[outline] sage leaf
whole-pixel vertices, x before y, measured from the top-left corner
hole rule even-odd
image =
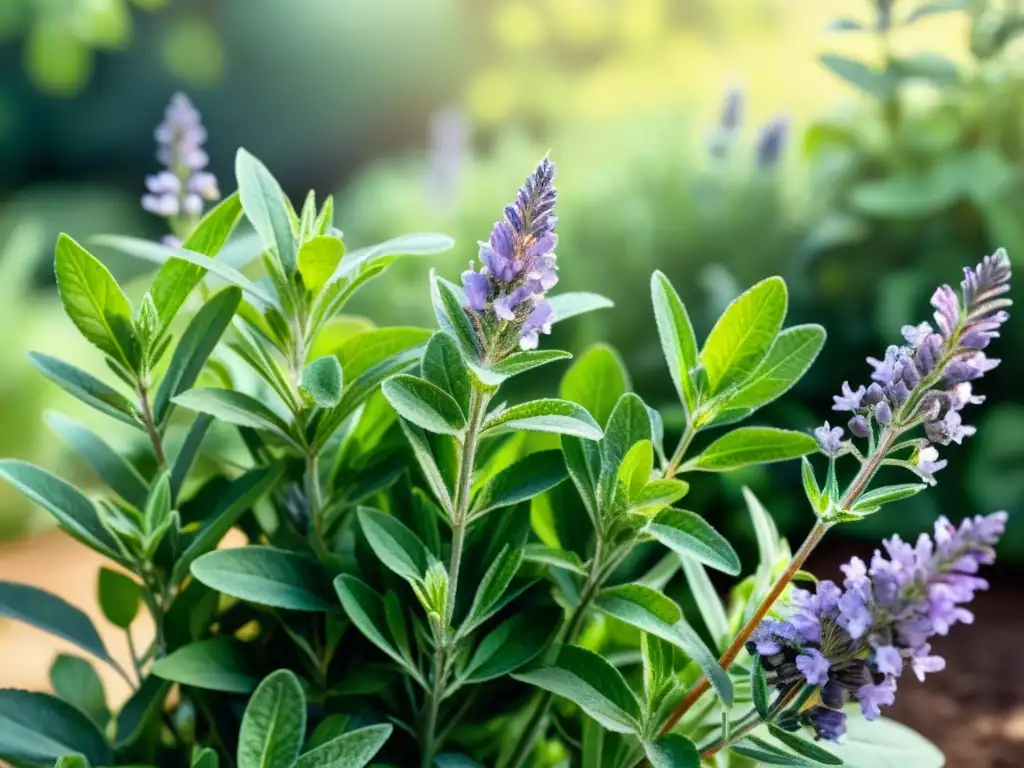
[[[553,323],[557,323],[582,314],[588,313],[592,311],[614,307],[614,302],[604,296],[587,292],[567,292],[546,298],[554,311]]]
[[[152,666],[151,673],[162,679],[202,689],[242,694],[250,693],[255,690],[260,680],[246,660],[244,643],[230,637],[215,637],[186,645],[159,659]]]
[[[463,359],[456,342],[444,332],[437,332],[431,337],[426,346],[421,365],[422,378],[441,389],[457,402],[464,416],[468,416],[472,387],[469,370]]]
[[[30,352],[29,356],[30,362],[45,376],[74,397],[95,409],[122,422],[137,428],[142,428],[136,407],[130,400],[92,375],[56,358],[37,352]]]
[[[52,764],[65,754],[74,753],[81,755],[94,765],[112,765],[114,758],[110,745],[94,723],[73,705],[47,694],[3,688],[0,692],[0,757],[13,761]]]
[[[601,439],[602,431],[591,415],[581,406],[564,400],[552,399],[541,399],[510,407],[490,417],[485,421],[483,435],[491,436],[520,430],[542,432],[575,436],[591,440]]]
[[[378,559],[390,570],[410,582],[416,583],[424,580],[431,555],[414,533],[395,517],[366,507],[360,507],[356,513],[363,533]]]
[[[55,267],[58,293],[68,316],[87,340],[131,371],[137,371],[141,357],[141,347],[133,329],[131,304],[105,266],[69,236],[61,233],[56,244]]]
[[[577,705],[608,730],[619,733],[634,733],[639,731],[641,714],[640,704],[619,671],[598,654],[577,646],[566,645],[557,648],[553,657],[536,666],[513,673],[511,677],[568,699]]]
[[[302,687],[297,677],[290,670],[280,669],[267,676],[260,684],[250,699],[243,716],[238,739],[237,762],[238,768],[292,768],[297,759],[305,736],[306,718],[306,702]]]
[[[189,390],[176,396],[172,402],[196,413],[204,413],[231,424],[269,431],[295,447],[300,448],[290,433],[290,426],[276,413],[260,401],[250,395],[233,390],[209,387],[203,387]]]
[[[662,272],[656,271],[651,278],[651,290],[657,328],[664,357],[677,392],[688,413],[693,413],[697,406],[697,393],[692,374],[698,363],[697,343],[693,327],[683,303],[667,278]]]
[[[394,727],[389,724],[378,724],[357,729],[343,734],[300,756],[295,764],[294,768],[361,768],[368,764],[380,750],[391,735]]]
[[[191,571],[195,578],[207,586],[228,595],[261,605],[307,612],[331,611],[337,609],[325,586],[327,582],[326,576],[319,564],[301,554],[265,546],[249,546],[213,551],[198,558],[192,563]]]
[[[604,344],[596,344],[586,349],[573,363],[561,380],[559,396],[563,399],[578,403],[586,409],[600,426],[606,426],[609,418],[620,397],[630,389],[630,383],[623,361],[613,348]]]
[[[692,741],[681,734],[671,733],[652,741],[643,741],[644,751],[653,768],[700,768],[701,762],[700,753]]]
[[[726,397],[722,405],[723,409],[756,409],[778,398],[798,382],[814,362],[825,342],[827,332],[819,325],[801,325],[783,330],[776,339],[767,356],[736,393]]]
[[[151,723],[160,716],[171,684],[153,675],[148,675],[137,690],[133,692],[123,706],[117,717],[114,741],[119,750],[134,744],[143,734]]]
[[[535,658],[552,640],[562,619],[562,611],[556,608],[538,608],[526,613],[518,614],[502,622],[484,637],[474,651],[461,675],[462,680],[467,683],[479,683],[509,674]]]
[[[98,598],[101,609],[106,619],[119,628],[128,629],[136,617],[141,601],[141,586],[131,577],[124,573],[101,567],[98,578]]]
[[[320,235],[303,242],[298,251],[297,260],[298,269],[305,287],[314,296],[318,295],[338,267],[344,255],[344,245],[341,239],[328,235]]]
[[[441,434],[461,435],[466,426],[465,416],[458,402],[450,395],[437,386],[425,380],[406,374],[400,374],[386,380],[381,387],[383,393],[399,415],[416,425],[430,432]]]
[[[317,407],[324,408],[332,408],[340,402],[343,388],[343,370],[337,356],[329,355],[314,360],[306,365],[302,373],[302,386],[310,396]]]
[[[713,568],[732,575],[738,575],[741,569],[739,558],[732,545],[701,517],[695,513],[685,510],[670,508],[659,512],[645,528],[654,538],[677,553],[684,558],[690,557]]]
[[[280,185],[263,163],[241,147],[236,154],[235,170],[241,202],[245,214],[266,248],[275,251],[287,276],[294,275],[296,268],[296,244],[288,213],[289,204]]]
[[[817,450],[817,444],[812,436],[800,432],[764,427],[742,427],[727,433],[716,440],[699,455],[686,463],[682,469],[686,471],[728,471],[753,464],[771,463],[800,457]]]
[[[557,486],[568,477],[561,451],[551,450],[530,454],[495,475],[480,492],[473,504],[473,517],[479,517],[495,509],[526,501]]]
[[[102,682],[92,665],[85,659],[60,653],[50,668],[50,680],[53,691],[60,698],[76,707],[90,718],[102,732],[110,721],[111,714],[106,702],[106,696]]]
[[[780,277],[771,277],[755,285],[733,301],[726,309],[711,331],[700,354],[700,358],[712,393],[720,392],[730,385],[747,380],[768,354],[781,328],[786,313],[788,300],[785,282]]]

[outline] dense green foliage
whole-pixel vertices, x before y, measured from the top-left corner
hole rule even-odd
[[[458,287],[436,274],[421,278],[441,330],[371,326],[340,314],[353,294],[403,256],[430,256],[453,246],[445,235],[408,235],[348,253],[332,224],[333,200],[318,207],[312,194],[295,210],[264,165],[242,149],[235,164],[238,190],[205,216],[181,247],[110,235],[105,244],[160,265],[135,308],[102,262],[66,234],[57,239],[55,270],[66,316],[109,363],[106,381],[49,356],[36,355],[37,368],[83,403],[147,436],[151,465],[142,473],[98,434],[60,416],[54,425],[106,485],[94,498],[40,467],[17,460],[0,461],[0,476],[55,517],[65,531],[113,562],[98,575],[99,601],[108,620],[129,632],[143,607],[156,630],[151,646],[134,650],[131,669],[117,665],[87,616],[55,596],[25,585],[0,583],[0,612],[60,636],[97,661],[113,665],[135,691],[120,710],[112,713],[90,661],[63,655],[51,671],[56,695],[0,690],[0,756],[16,764],[208,766],[359,766],[552,765],[569,756],[581,766],[697,766],[706,739],[731,747],[730,764],[743,765],[754,754],[795,764],[839,759],[793,732],[729,740],[730,713],[772,721],[757,677],[732,662],[772,586],[785,587],[799,565],[754,494],[745,494],[761,558],[725,606],[711,587],[705,567],[737,577],[742,565],[730,542],[681,501],[710,474],[798,458],[817,449],[807,433],[739,423],[795,385],[826,342],[819,325],[785,325],[789,292],[780,277],[763,280],[730,303],[701,344],[673,284],[659,271],[651,277],[651,337],[658,341],[687,426],[674,450],[665,445],[663,416],[633,393],[620,357],[608,346],[593,346],[565,369],[558,396],[508,403],[505,383],[570,357],[549,349],[486,355]],[[840,498],[834,468],[820,491],[807,462],[804,481],[822,532],[836,521],[874,513]],[[252,257],[265,276],[254,280],[219,256],[244,214],[259,236]],[[917,736],[885,723],[877,727],[921,766],[938,764],[933,748]],[[611,305],[598,295],[569,292],[550,298],[560,321]],[[696,629],[665,590],[683,569],[704,631]],[[669,734],[682,696],[707,682],[715,693]],[[208,471],[197,461],[217,432],[235,443]],[[842,747],[849,765],[868,765],[871,747],[851,737]],[[241,531],[245,547],[218,548],[231,529]]]

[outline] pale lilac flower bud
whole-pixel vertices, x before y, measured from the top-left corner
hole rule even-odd
[[[856,436],[862,438],[868,437],[870,433],[870,426],[868,420],[862,415],[857,415],[848,422],[848,427],[851,433]]]
[[[770,170],[778,166],[781,160],[790,127],[789,116],[781,115],[773,119],[762,128],[757,139],[755,151],[757,169]]]
[[[160,195],[147,194],[142,197],[141,201],[143,209],[158,216],[167,217],[178,215],[180,208],[179,200],[176,196],[168,194],[158,194]]]
[[[875,417],[879,424],[886,425],[891,423],[893,414],[891,408],[887,402],[881,401],[875,408],[874,413]]]
[[[834,404],[833,411],[846,411],[855,412],[860,409],[865,393],[865,387],[861,386],[856,390],[852,390],[848,382],[844,382],[842,386],[842,394],[837,396],[833,396]]]
[[[882,388],[877,382],[872,382],[866,389],[863,401],[866,406],[875,405],[883,400],[885,396],[884,390]]]
[[[194,174],[189,180],[189,190],[193,193],[198,195],[204,199],[210,201],[217,201],[220,197],[220,192],[216,178],[213,174],[203,171]]]

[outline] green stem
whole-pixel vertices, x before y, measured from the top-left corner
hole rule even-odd
[[[622,557],[613,557],[606,565],[601,562],[603,543],[602,537],[598,536],[592,567],[580,594],[579,600],[565,624],[556,637],[554,642],[571,644],[577,637],[591,603],[607,579],[621,561]],[[553,702],[553,695],[545,690],[536,700],[532,714],[524,727],[516,748],[507,764],[508,768],[521,768],[532,753],[535,745],[544,732],[548,715]]]
[[[688,448],[696,434],[697,430],[694,426],[696,419],[696,414],[687,421],[686,427],[676,448],[663,474],[665,479],[672,479],[676,474]]]
[[[314,447],[306,456],[306,467],[304,479],[310,520],[310,529],[318,541],[323,535],[323,499],[319,475],[319,468],[318,455]]]
[[[162,469],[166,467],[167,463],[162,444],[161,438],[155,422],[149,400],[148,389],[144,382],[140,379],[137,383],[137,391],[144,427],[151,441],[158,467]]]
[[[438,745],[436,730],[439,706],[446,690],[452,639],[451,627],[456,603],[463,552],[469,520],[469,507],[473,474],[479,437],[485,414],[488,398],[487,394],[474,387],[470,396],[469,417],[456,489],[455,506],[452,522],[452,542],[448,573],[448,583],[443,616],[436,641],[437,645],[434,656],[432,685],[427,698],[423,726],[423,749],[421,766],[429,768]]]

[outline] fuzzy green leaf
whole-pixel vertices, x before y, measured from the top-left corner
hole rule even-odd
[[[238,768],[292,768],[297,759],[305,736],[306,716],[306,702],[302,687],[297,677],[289,670],[281,669],[265,677],[250,699],[243,716],[238,739],[237,762]]]
[[[723,604],[703,565],[691,557],[683,555],[680,559],[687,583],[708,632],[712,638],[717,650],[723,650],[730,634],[730,627]]]
[[[734,384],[748,380],[769,353],[785,318],[788,300],[785,282],[780,277],[771,277],[757,284],[735,299],[726,309],[711,331],[700,354],[700,359],[706,373],[711,393],[717,393]]]
[[[422,378],[441,389],[456,401],[464,415],[468,415],[472,387],[469,371],[456,343],[450,336],[443,332],[437,332],[428,341],[421,364]]]
[[[337,356],[329,355],[312,361],[305,366],[302,373],[302,386],[309,394],[316,406],[322,408],[331,408],[337,405],[341,398],[343,387],[343,371]]]
[[[587,575],[587,571],[579,555],[573,552],[546,546],[542,544],[528,544],[524,550],[524,561],[542,563],[550,567],[565,570],[585,576]]]
[[[654,741],[643,741],[644,751],[653,768],[699,768],[701,764],[700,752],[691,740],[678,733],[671,733]]]
[[[334,586],[345,614],[362,634],[374,645],[409,671],[414,677],[422,682],[417,669],[399,652],[388,621],[384,601],[379,594],[363,582],[349,575],[342,575],[335,579]]]
[[[465,683],[477,683],[503,676],[519,668],[533,659],[550,643],[562,618],[562,610],[554,608],[538,608],[512,617],[502,622],[482,639],[470,658],[461,676]]]
[[[430,558],[429,552],[413,531],[408,528],[395,517],[366,507],[360,507],[357,512],[359,523],[366,538],[378,559],[390,570],[410,582],[418,582],[424,579]]]
[[[786,392],[800,380],[817,357],[826,340],[826,331],[819,325],[801,325],[783,330],[778,336],[768,355],[736,393],[727,397],[722,404],[722,409],[756,409],[774,400]]]
[[[801,756],[808,758],[816,763],[826,765],[844,765],[844,761],[832,753],[797,735],[786,731],[771,723],[769,729],[771,735]]]
[[[105,729],[110,719],[110,713],[106,701],[106,696],[102,682],[92,665],[87,660],[74,656],[59,654],[50,669],[50,680],[53,690],[57,696],[75,706],[89,717],[101,730]]]
[[[681,648],[699,665],[726,706],[731,708],[733,697],[732,683],[727,674],[719,665],[715,656],[706,646],[695,631],[686,623],[678,606],[670,598],[643,584],[627,584],[603,590],[595,600],[595,606],[606,613],[645,632],[656,636]]]
[[[286,274],[292,276],[296,269],[296,244],[288,213],[288,202],[279,184],[267,168],[256,158],[244,149],[240,148],[236,155],[235,169],[240,197],[245,214],[267,249],[274,249]]]
[[[45,376],[74,397],[95,409],[122,422],[141,429],[137,408],[130,400],[92,375],[58,359],[38,352],[30,352],[29,356],[30,362]]]
[[[547,301],[554,311],[553,323],[557,323],[582,314],[588,313],[592,311],[614,307],[614,302],[604,296],[587,292],[568,292],[549,297]]]
[[[494,476],[480,492],[473,505],[473,516],[478,517],[496,509],[526,501],[557,486],[567,478],[567,471],[560,450],[550,450],[530,454]]]
[[[763,464],[797,458],[817,450],[817,444],[812,436],[800,432],[764,427],[742,427],[729,432],[708,446],[702,453],[684,465],[683,471],[728,471],[753,464]]]
[[[455,339],[464,358],[474,362],[478,357],[476,333],[459,299],[451,286],[431,269],[431,297],[434,310],[440,329]]]
[[[379,724],[365,727],[345,733],[300,756],[293,768],[362,768],[368,764],[380,750],[391,735],[394,727],[389,724]]]
[[[649,533],[657,540],[683,557],[691,557],[711,567],[732,575],[737,575],[741,569],[739,557],[729,542],[702,518],[695,513],[685,510],[669,508],[664,510],[654,517],[645,529]]]
[[[151,723],[158,718],[163,710],[165,699],[172,684],[153,675],[149,675],[143,681],[140,687],[134,691],[118,713],[115,731],[115,745],[119,750],[129,746],[138,741]]]
[[[641,709],[638,701],[619,671],[598,654],[580,647],[566,645],[559,647],[555,656],[536,666],[511,675],[516,679],[543,689],[568,699],[576,704],[608,730],[620,733],[634,733],[640,730]]]
[[[484,434],[489,436],[522,430],[568,435],[594,440],[600,439],[602,435],[600,427],[583,407],[565,400],[549,399],[541,399],[513,406],[489,417],[484,424]]]
[[[290,432],[290,427],[280,416],[254,397],[245,393],[221,388],[203,387],[180,393],[172,400],[175,404],[198,413],[205,413],[227,423],[269,431],[295,446],[295,441]]]
[[[83,425],[61,414],[54,412],[46,412],[45,418],[50,428],[88,464],[98,476],[102,480],[125,501],[139,509],[143,508],[148,492],[146,482],[132,464],[101,438]]]
[[[620,398],[609,418],[601,445],[602,462],[599,500],[606,505],[613,499],[619,470],[630,450],[640,441],[650,441],[652,436],[651,423],[646,406],[638,396],[629,392]]]
[[[477,589],[462,632],[465,633],[484,622],[492,613],[511,583],[523,561],[523,550],[516,548],[512,548],[506,543],[485,573]]]
[[[151,293],[161,321],[160,334],[166,330],[192,291],[202,280],[207,270],[182,259],[171,258],[164,260],[154,280]],[[184,242],[183,248],[208,257],[214,257],[219,252],[241,218],[241,203],[237,191],[226,198],[204,216],[193,232]]]
[[[430,432],[442,434],[460,435],[466,426],[465,416],[459,404],[453,397],[437,386],[417,377],[405,374],[400,374],[385,381],[381,387],[383,393],[399,415],[416,425]]]
[[[858,513],[913,496],[926,488],[926,484],[903,484],[886,486],[876,489],[862,495],[852,509],[852,513]]]

